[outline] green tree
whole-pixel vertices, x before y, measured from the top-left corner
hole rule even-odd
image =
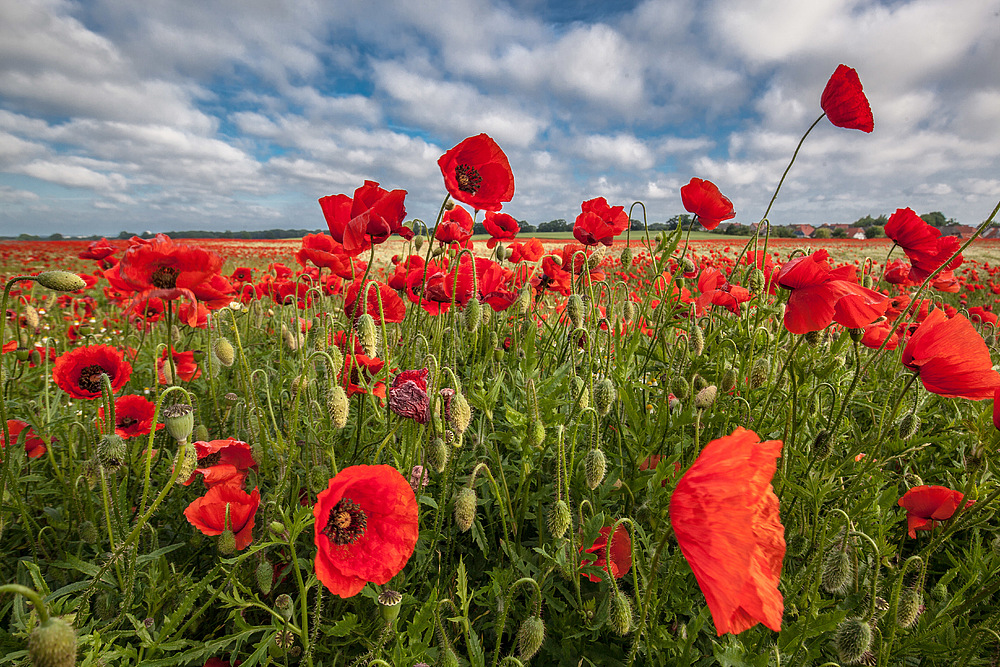
[[[842,228],[837,228],[832,231],[831,237],[840,239],[847,238],[848,235],[846,230]]]
[[[814,232],[812,237],[815,239],[827,239],[833,237],[833,232],[831,232],[829,227],[821,227]]]
[[[947,225],[948,221],[942,213],[938,211],[927,213],[918,216],[929,224],[935,227],[941,227]]]

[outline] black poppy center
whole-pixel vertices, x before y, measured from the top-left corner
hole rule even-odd
[[[180,271],[171,266],[160,266],[152,273],[150,281],[154,287],[164,289],[172,289],[176,287],[176,281]]]
[[[102,385],[101,376],[106,372],[104,368],[96,363],[83,368],[80,373],[77,383],[80,388],[88,392],[97,393],[101,392]]]
[[[199,467],[210,467],[216,465],[220,462],[221,458],[221,452],[215,452],[203,457],[198,459],[198,463]]]
[[[459,189],[470,194],[474,194],[480,189],[483,179],[479,172],[473,167],[467,164],[461,164],[456,167],[456,178]]]
[[[365,532],[367,525],[367,518],[365,513],[358,504],[344,497],[331,510],[327,524],[321,533],[326,535],[333,545],[341,546],[355,543]]]
[[[139,423],[139,420],[131,417],[123,417],[118,420],[118,427],[121,428],[126,429],[134,425]]]

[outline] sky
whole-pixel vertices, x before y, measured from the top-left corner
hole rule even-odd
[[[614,206],[643,202],[650,223],[684,213],[678,189],[693,177],[711,180],[733,201],[739,223],[758,222],[802,134],[821,113],[819,102],[826,81],[841,62],[857,69],[873,110],[876,128],[871,135],[821,122],[807,138],[768,218],[773,224],[842,223],[908,206],[919,213],[937,211],[968,225],[985,220],[1000,196],[1000,0],[582,0],[369,0],[0,0],[0,234],[80,235],[199,229],[325,228],[318,197],[352,192],[369,179],[406,192],[407,217],[433,222],[445,194],[437,159],[462,139],[485,131],[506,151],[515,176],[515,196],[503,211],[530,223],[576,218],[583,200],[603,196]]]

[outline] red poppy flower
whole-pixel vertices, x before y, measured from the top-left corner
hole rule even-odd
[[[531,238],[523,244],[516,242],[510,244],[509,249],[513,252],[508,260],[512,263],[527,262],[536,262],[544,255],[544,248],[540,241],[536,238]]]
[[[249,495],[235,484],[224,484],[211,487],[203,497],[196,499],[185,509],[184,514],[188,521],[203,534],[210,536],[221,535],[227,528],[235,534],[237,550],[242,550],[251,544],[255,518],[260,500],[259,490],[255,487]],[[225,521],[227,506],[229,510],[229,522]]]
[[[446,189],[455,200],[469,205],[479,210],[496,211],[501,209],[503,203],[511,201],[514,193],[514,179],[507,157],[491,137],[485,134],[480,134],[466,139],[444,154],[438,161],[444,180]]]
[[[958,250],[960,243],[956,237],[943,237],[940,230],[921,219],[912,209],[906,208],[897,210],[889,219],[884,227],[886,235],[904,250],[912,265],[907,279],[914,284],[919,284],[940,267]],[[959,255],[944,267],[944,272],[952,271],[963,263],[963,257]]]
[[[117,398],[115,402],[115,418],[116,424],[115,433],[122,438],[126,438],[148,435],[153,425],[153,420],[155,412],[155,405],[144,397],[137,395],[124,395]],[[99,424],[103,424],[104,418],[104,410],[103,406],[98,409],[98,418]],[[156,424],[156,430],[164,429],[164,424]]]
[[[238,282],[247,282],[252,280],[253,269],[246,267],[238,267],[233,272],[230,277],[231,280]]]
[[[960,397],[972,400],[983,400],[993,397],[995,388],[1000,384],[1000,374],[993,370],[990,352],[982,337],[968,320],[959,313],[949,320],[941,309],[936,309],[930,313],[917,328],[904,348],[901,363],[918,374],[927,391],[948,397]]]
[[[371,314],[377,324],[382,324],[383,314],[385,322],[397,323],[402,322],[405,316],[405,304],[399,295],[389,286],[380,282],[375,282],[373,286],[370,281],[366,291],[366,302],[365,306],[357,300],[360,290],[360,281],[350,284],[344,297],[344,312],[354,319],[364,313]],[[378,302],[381,295],[381,310]]]
[[[301,247],[296,253],[295,258],[304,268],[308,261],[320,268],[329,268],[335,274],[343,278],[348,279],[352,277],[352,259],[345,251],[342,245],[334,240],[330,235],[319,233],[317,234],[309,234],[303,237]]]
[[[783,599],[778,587],[785,551],[784,530],[779,514],[779,502],[770,484],[783,443],[777,440],[761,442],[754,432],[737,427],[733,434],[710,442],[678,482],[670,501],[670,518],[681,550],[691,567],[711,611],[718,635],[729,632],[737,634],[761,622],[774,631],[780,631],[783,611]]]
[[[491,237],[487,244],[490,249],[494,248],[499,241],[511,240],[516,237],[520,230],[518,221],[508,214],[489,211],[485,215],[483,222],[485,228]]]
[[[389,408],[395,413],[405,418],[409,418],[421,424],[427,423],[429,416],[429,399],[427,393],[427,385],[428,369],[402,371],[396,376],[388,390]]]
[[[201,370],[198,365],[194,360],[194,351],[189,351],[179,352],[174,349],[173,354],[174,366],[172,370],[176,372],[176,380],[188,382],[201,376]],[[157,377],[160,384],[173,384],[167,381],[167,374],[171,370],[167,361],[167,350],[165,347],[156,362],[157,366]]]
[[[117,248],[109,243],[107,239],[102,237],[100,240],[91,242],[88,246],[86,250],[80,252],[77,256],[81,259],[103,260],[118,251]]]
[[[715,229],[722,221],[734,218],[735,214],[732,202],[722,194],[716,185],[709,181],[693,177],[690,182],[681,188],[681,196],[684,207],[687,211],[695,215],[702,226],[709,230]]]
[[[417,504],[414,492],[405,478],[395,469],[386,465],[356,465],[341,470],[329,483],[328,488],[318,494],[314,512],[314,539],[317,550],[315,565],[315,576],[333,593],[344,598],[355,596],[369,582],[381,585],[389,582],[406,564],[413,554],[419,533]]]
[[[610,568],[612,575],[616,578],[620,578],[627,574],[632,565],[632,550],[631,541],[628,531],[623,526],[619,525],[611,541],[611,561]],[[611,526],[606,526],[600,529],[600,535],[589,548],[580,547],[581,552],[585,551],[598,556],[595,560],[581,557],[580,566],[591,565],[604,569],[606,574],[607,568],[608,538],[611,533]],[[601,576],[583,573],[583,576],[595,583],[601,581]]]
[[[386,395],[385,384],[380,381],[372,383],[371,379],[379,373],[385,365],[383,360],[376,358],[371,358],[363,354],[346,354],[343,376],[346,385],[345,390],[348,396],[360,393],[368,393],[370,389],[371,394],[384,399]],[[361,374],[363,370],[365,377],[365,385],[361,385]]]
[[[7,421],[7,426],[10,436],[12,442],[17,442],[23,430],[25,431],[24,438],[24,446],[26,455],[30,458],[38,458],[42,456],[47,452],[47,448],[43,439],[37,435],[27,422],[15,419],[11,419]],[[6,443],[3,437],[2,430],[0,430],[0,447],[5,447]]]
[[[929,486],[925,485],[912,488],[905,493],[898,501],[898,505],[907,509],[908,536],[915,539],[917,530],[930,531],[941,521],[949,520],[961,504],[964,497],[962,493],[942,486]],[[970,507],[976,501],[970,500],[965,503],[965,507]]]
[[[253,456],[251,446],[245,442],[231,438],[222,440],[200,441],[194,443],[198,463],[196,468],[183,485],[189,485],[197,475],[202,475],[206,487],[210,488],[222,484],[232,484],[241,488],[248,471],[257,469],[257,463]]]
[[[711,267],[706,267],[699,276],[698,287],[702,293],[696,301],[699,314],[704,313],[708,305],[721,305],[735,315],[740,315],[741,311],[740,303],[747,302],[752,298],[750,292],[746,289],[737,285],[731,285],[717,268]]]
[[[153,240],[135,239],[125,252],[120,263],[116,267],[121,280],[133,290],[148,293],[148,295],[165,299],[174,299],[184,296],[195,301],[192,288],[204,282],[219,271],[222,265],[222,259],[218,254],[198,247],[176,243],[165,234],[157,234]]]
[[[855,283],[856,269],[853,265],[845,265],[831,270],[827,260],[829,253],[824,249],[807,256],[795,257],[782,267],[778,276],[779,286],[792,290],[785,310],[784,323],[790,333],[800,334],[823,329],[835,321],[848,328],[863,328],[882,315],[889,305],[889,297]]]
[[[74,349],[64,353],[57,358],[53,367],[53,379],[59,387],[73,398],[92,400],[101,396],[101,373],[107,374],[110,380],[113,393],[117,393],[128,381],[131,375],[132,367],[125,359],[121,351],[113,347],[105,345],[93,345]]]
[[[435,239],[443,243],[463,243],[469,240],[473,234],[474,222],[468,211],[460,206],[456,206],[445,212],[440,223],[435,227]]]
[[[603,196],[582,202],[582,211],[576,218],[573,229],[574,237],[583,244],[589,246],[600,243],[611,247],[614,237],[628,229],[629,219],[622,206],[611,207]]]
[[[860,130],[867,133],[872,132],[874,127],[873,116],[869,102],[864,93],[857,71],[841,63],[830,78],[821,96],[821,106],[831,123],[838,127]]]
[[[319,200],[331,237],[342,245],[349,256],[356,256],[373,245],[383,243],[393,232],[408,239],[413,237],[413,231],[401,225],[406,214],[404,202],[406,190],[386,191],[373,181],[365,181],[364,185],[356,190],[353,198],[341,194],[324,197]]]

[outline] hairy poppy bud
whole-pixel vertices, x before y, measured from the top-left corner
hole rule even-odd
[[[623,250],[621,254],[620,259],[622,267],[625,271],[629,270],[632,264],[633,258],[633,253],[630,247],[626,246]]]
[[[162,412],[167,431],[177,442],[187,441],[194,429],[194,410],[192,406],[185,404],[176,404],[164,407]],[[165,365],[166,369],[170,365]]]
[[[871,275],[865,274],[862,280],[863,287],[871,289],[873,285],[873,279]]]
[[[124,439],[113,432],[102,437],[98,443],[97,448],[97,456],[103,466],[107,468],[115,468],[124,464],[127,453],[127,447]]]
[[[633,611],[630,599],[627,595],[619,590],[614,592],[610,601],[609,616],[609,623],[612,629],[618,634],[623,636],[627,634],[631,631],[633,620]]]
[[[345,427],[348,419],[349,409],[349,405],[348,398],[344,389],[339,385],[335,385],[330,388],[327,397],[327,408],[331,421],[335,428],[340,429]]]
[[[255,569],[255,577],[258,587],[263,595],[269,595],[271,591],[273,582],[273,575],[274,571],[271,563],[264,556],[260,561]]]
[[[217,548],[220,554],[225,555],[230,555],[236,552],[236,541],[235,534],[227,527],[219,536],[217,544]]]
[[[749,379],[749,385],[752,390],[763,386],[767,380],[770,370],[770,364],[768,360],[762,357],[757,359],[752,366]]]
[[[907,588],[902,591],[898,600],[897,615],[897,622],[900,627],[905,628],[912,627],[916,622],[923,606],[923,597],[921,592],[912,588]]]
[[[531,303],[531,288],[529,285],[525,285],[519,293],[515,301],[514,306],[515,312],[521,315],[527,314],[530,309]]]
[[[571,523],[571,513],[568,505],[564,500],[560,499],[553,504],[549,511],[547,519],[548,527],[554,538],[561,539],[565,534]]]
[[[748,277],[747,282],[748,288],[751,293],[758,294],[763,292],[766,286],[766,274],[759,268],[753,268]]]
[[[37,329],[40,323],[38,311],[30,304],[25,304],[24,309],[24,316],[27,327],[32,330]]]
[[[732,368],[727,368],[722,377],[720,383],[722,391],[728,393],[735,390],[737,382],[737,376],[736,371]]]
[[[232,366],[235,360],[235,351],[231,342],[225,337],[220,337],[214,341],[213,350],[220,363],[227,368]]]
[[[309,479],[309,484],[310,488],[313,492],[317,493],[328,487],[329,481],[331,478],[331,471],[328,465],[320,463],[311,467]]]
[[[376,357],[379,339],[377,326],[372,315],[365,313],[358,317],[355,326],[359,344],[362,348],[364,354],[369,357]]]
[[[70,624],[58,617],[50,617],[35,628],[30,635],[28,645],[28,653],[30,661],[33,667],[72,667],[76,662],[76,639],[75,632]]]
[[[397,591],[389,589],[383,591],[378,595],[379,611],[383,621],[387,623],[393,622],[398,616],[403,595]]]
[[[76,291],[86,287],[85,281],[78,275],[67,271],[59,270],[53,270],[40,273],[34,278],[38,283],[47,288],[55,291],[68,292]]]
[[[442,646],[439,650],[439,659],[441,667],[459,667],[460,664],[457,656],[454,650],[449,646]]]
[[[94,523],[88,520],[85,520],[78,525],[78,532],[81,540],[89,544],[93,545],[97,543],[99,539],[99,533]]]
[[[450,408],[450,424],[455,431],[459,434],[463,434],[470,424],[472,415],[472,410],[467,400],[462,392],[458,391],[452,398]]]
[[[840,541],[832,545],[824,557],[821,584],[826,591],[833,594],[842,594],[846,593],[854,577],[854,568],[850,553]]]
[[[527,437],[529,446],[536,449],[541,448],[545,440],[545,427],[539,418],[538,420],[531,421],[528,426]]]
[[[594,382],[593,400],[595,408],[601,416],[608,414],[617,396],[617,391],[614,382],[609,377],[603,377]]]
[[[447,464],[449,457],[449,451],[445,444],[444,440],[439,437],[435,437],[430,442],[426,453],[428,466],[439,473],[443,472]]]
[[[898,423],[898,434],[901,440],[908,440],[916,435],[921,425],[921,421],[919,417],[914,411],[904,416]]]
[[[581,327],[585,318],[584,304],[582,298],[579,294],[573,294],[568,297],[566,308],[566,314],[569,320],[571,327],[575,329]]]
[[[685,256],[682,261],[681,266],[683,275],[686,277],[693,277],[693,274],[696,274],[697,270],[697,266],[695,264],[690,258]]]
[[[623,318],[626,322],[630,322],[634,320],[638,313],[638,305],[630,300],[624,302],[622,313]]]
[[[942,582],[938,582],[930,591],[930,595],[931,599],[940,604],[944,603],[948,598],[948,592],[947,585]]]
[[[678,399],[686,399],[688,395],[689,385],[681,376],[675,376],[670,384],[670,390]]]
[[[717,387],[714,385],[709,385],[699,391],[696,395],[694,400],[695,408],[699,410],[704,410],[710,408],[715,402],[717,395]]]
[[[582,411],[588,408],[590,403],[589,396],[589,391],[586,383],[581,376],[573,376],[571,389],[572,395],[576,400],[578,409]]]
[[[517,637],[518,649],[518,654],[521,661],[526,661],[533,657],[538,651],[544,641],[545,635],[545,628],[542,620],[539,616],[531,615],[522,624],[519,629]]]
[[[414,236],[413,241],[415,249],[419,252],[421,249],[424,242],[424,237],[421,233]]]
[[[870,648],[872,641],[872,630],[868,620],[857,617],[844,620],[838,627],[835,637],[835,643],[841,663],[856,664],[860,663],[864,655]]]
[[[808,344],[812,347],[816,347],[823,341],[825,333],[821,329],[816,331],[810,331],[805,334],[805,339]]]
[[[462,312],[465,328],[468,333],[475,333],[483,319],[483,311],[482,306],[477,297],[473,296],[468,302]]]
[[[827,429],[822,429],[817,434],[814,439],[812,447],[813,453],[819,461],[825,460],[832,453],[833,441],[831,432]]]
[[[606,472],[606,459],[602,450],[598,448],[591,448],[588,453],[585,460],[585,477],[588,487],[592,490],[596,488],[604,479]]]
[[[691,327],[689,342],[689,349],[695,356],[699,356],[703,353],[705,345],[704,333],[700,326],[695,324]]]
[[[473,488],[466,486],[461,488],[456,497],[454,509],[454,516],[456,525],[461,532],[466,532],[471,528],[476,514],[477,496]]]
[[[181,456],[181,447],[179,447],[175,453],[174,462],[174,468],[178,470],[176,481],[177,485],[184,485],[194,472],[197,466],[197,453],[195,447],[188,443],[183,449],[183,459]]]
[[[201,441],[205,441],[209,440],[209,432],[207,426],[204,424],[197,424],[193,430],[191,437],[193,442]]]

